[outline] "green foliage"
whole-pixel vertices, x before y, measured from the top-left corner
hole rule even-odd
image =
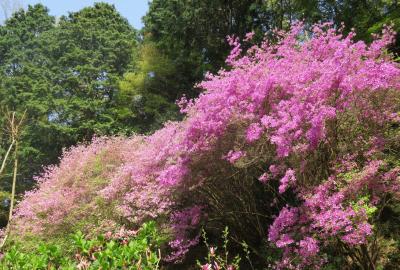
[[[55,245],[40,243],[37,249],[37,253],[24,253],[19,250],[20,246],[13,246],[4,256],[0,264],[0,268],[3,270],[22,270],[57,269],[77,269],[73,266],[77,265],[73,261],[63,256],[61,250],[59,246]]]
[[[212,0],[185,1],[180,0],[153,0],[150,4],[149,11],[143,19],[145,24],[143,31],[148,39],[153,41],[162,54],[174,60],[173,64],[176,71],[175,77],[171,79],[176,85],[168,90],[178,98],[184,93],[190,96],[195,96],[199,93],[193,85],[202,79],[206,71],[215,72],[226,66],[224,61],[229,51],[229,47],[226,41],[227,35],[234,35],[243,38],[247,32],[255,31],[255,41],[260,41],[265,34],[269,35],[275,29],[286,29],[297,20],[303,20],[308,26],[318,22],[333,21],[337,28],[344,22],[346,34],[352,28],[356,29],[358,39],[370,41],[371,37],[370,33],[381,29],[384,23],[395,22],[395,30],[399,30],[399,20],[400,8],[398,1],[378,0],[354,0],[332,1],[301,0],[287,1],[269,0],[265,1],[235,0],[228,1]],[[397,44],[393,49],[398,52],[399,37],[397,37]]]
[[[42,166],[57,163],[62,149],[74,145],[79,141],[90,140],[94,134],[111,134],[132,132],[136,129],[124,120],[133,114],[130,111],[124,119],[119,118],[120,111],[126,110],[126,104],[118,103],[118,81],[127,70],[132,60],[134,48],[137,42],[137,33],[117,11],[114,6],[98,2],[92,7],[88,7],[63,17],[56,23],[55,18],[49,15],[47,8],[39,4],[17,12],[0,27],[0,106],[21,112],[27,110],[26,126],[21,139],[21,156],[20,183],[30,184],[33,176],[41,171]],[[0,155],[8,141],[4,133],[0,133]],[[5,121],[0,116],[0,126]],[[19,186],[20,191],[27,188],[23,186]]]
[[[267,14],[263,13],[263,1],[215,1],[205,0],[197,1],[155,0],[150,3],[149,11],[143,19],[145,26],[143,30],[147,39],[153,42],[164,55],[173,60],[174,69],[177,71],[171,79],[175,86],[169,89],[171,95],[176,99],[185,94],[191,97],[198,95],[198,90],[192,85],[202,79],[207,71],[216,72],[222,67],[229,50],[229,46],[226,41],[226,36],[234,34],[242,37],[248,32],[254,30],[258,32],[259,36],[263,36],[264,32],[269,29]]]
[[[379,33],[380,29],[385,25],[392,25],[395,31],[399,34],[400,28],[400,4],[396,1],[389,0],[385,1],[381,1],[380,6],[384,12],[379,12],[379,16],[375,22],[371,25],[366,26],[367,27],[367,34],[369,35],[373,33]],[[399,57],[400,51],[400,35],[396,35],[396,39],[395,43],[391,46],[391,50],[397,54],[397,57]]]
[[[48,15],[48,11],[43,5],[37,5],[33,7],[31,6],[25,11],[22,10],[16,13],[6,22],[4,26],[0,26],[0,106],[3,107],[7,106],[10,110],[23,112],[26,109],[29,115],[26,128],[23,135],[21,148],[22,164],[29,163],[29,167],[23,165],[20,169],[21,174],[26,177],[32,173],[31,168],[34,167],[38,168],[42,163],[47,163],[49,159],[54,159],[59,153],[52,148],[53,152],[50,152],[50,145],[45,149],[52,137],[52,133],[42,124],[46,117],[46,110],[51,100],[51,74],[48,65],[50,61],[49,57],[41,52],[43,44],[40,37],[44,33],[53,29],[54,25],[54,18]],[[4,148],[8,143],[8,134],[0,132],[1,144],[0,148]],[[1,115],[0,120],[1,128],[4,128],[5,115]],[[44,155],[47,151],[48,155]]]
[[[114,7],[104,3],[98,3],[91,7],[85,8],[80,11],[61,18],[53,34],[55,41],[54,46],[50,46],[48,53],[54,56],[56,72],[54,79],[59,82],[54,86],[56,96],[52,113],[52,122],[58,125],[64,125],[69,128],[65,132],[69,139],[74,137],[74,141],[91,138],[93,134],[108,134],[115,133],[124,128],[124,124],[116,121],[118,111],[120,106],[117,102],[118,90],[118,81],[127,69],[131,61],[135,44],[136,32],[122,16],[116,11]]]
[[[174,103],[177,97],[170,90],[176,88],[174,78],[176,71],[173,62],[167,57],[161,54],[154,43],[145,41],[138,50],[138,55],[134,71],[126,73],[119,84],[120,93],[119,98],[120,103],[132,108],[127,112],[127,116],[133,121],[133,125],[143,132],[153,131],[161,127],[162,124],[168,120],[178,119],[177,107]],[[131,112],[135,111],[135,117],[132,117]],[[123,111],[121,117],[125,117]]]
[[[157,233],[156,227],[154,222],[150,222],[144,224],[134,239],[118,241],[114,240],[107,241],[105,237],[101,236],[94,240],[86,240],[82,234],[78,232],[73,237],[74,244],[78,250],[80,260],[90,262],[90,269],[158,269],[158,265],[160,261],[159,253],[157,255],[157,247],[166,239]]]
[[[370,197],[369,195],[365,195],[361,197],[359,197],[357,202],[352,203],[352,208],[353,208],[355,212],[364,211],[370,219],[377,211],[379,209],[375,206],[371,206],[370,201]]]
[[[71,236],[70,247],[73,252],[72,254],[66,254],[65,249],[58,244],[40,243],[36,251],[32,252],[21,252],[19,246],[13,246],[6,253],[0,263],[0,269],[5,270],[37,270],[60,269],[66,270],[73,269],[133,269],[150,270],[159,269],[160,255],[158,248],[167,239],[157,231],[155,222],[147,222],[141,227],[135,236],[129,237],[114,237],[108,238],[102,235],[94,239],[86,239],[82,233],[78,232]]]

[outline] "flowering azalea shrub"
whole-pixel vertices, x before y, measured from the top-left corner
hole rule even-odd
[[[75,231],[80,230],[87,234],[97,234],[110,229],[114,229],[116,225],[115,219],[119,217],[113,213],[112,207],[97,193],[108,184],[109,180],[123,162],[123,148],[133,142],[122,138],[97,138],[89,145],[79,145],[65,152],[58,166],[49,167],[42,176],[37,179],[38,183],[37,189],[26,193],[24,198],[19,204],[15,217],[16,236],[33,237],[43,237],[67,235]]]
[[[355,33],[351,32],[346,36],[329,24],[314,25],[309,33],[300,23],[287,32],[275,32],[277,42],[266,41],[245,51],[237,38],[228,39],[233,49],[227,60],[230,68],[213,75],[209,74],[198,86],[205,90],[197,99],[187,100],[184,96],[178,103],[186,116],[183,121],[167,123],[164,128],[149,136],[137,136],[127,139],[116,139],[118,147],[112,142],[71,150],[57,168],[52,168],[41,178],[38,190],[27,194],[19,206],[15,223],[25,233],[43,230],[68,221],[72,224],[96,215],[107,224],[94,223],[96,227],[107,226],[120,226],[122,221],[134,227],[151,219],[156,220],[171,238],[165,261],[180,262],[199,243],[201,226],[212,233],[228,225],[236,242],[244,241],[255,251],[252,259],[260,265],[270,264],[279,269],[317,269],[325,266],[340,270],[345,266],[366,269],[387,266],[397,260],[399,231],[387,215],[397,218],[399,214],[395,209],[399,206],[400,138],[400,68],[385,48],[393,39],[394,34],[389,27],[370,44],[355,40]],[[115,149],[116,164],[106,160],[101,165],[118,164],[112,169],[106,170],[105,181],[93,188],[86,176],[69,178],[65,176],[87,172],[85,166],[97,147],[107,149]],[[113,214],[111,218],[98,210],[93,203],[100,201]],[[89,211],[77,215],[75,209],[88,206]],[[268,251],[276,255],[267,258]]]

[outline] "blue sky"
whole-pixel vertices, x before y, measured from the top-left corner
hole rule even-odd
[[[21,0],[25,7],[29,4],[41,3],[46,6],[50,9],[50,14],[56,16],[67,15],[69,11],[77,11],[86,6],[89,6],[96,2],[105,2],[110,3],[115,5],[117,9],[124,17],[128,19],[131,25],[138,29],[142,27],[141,17],[145,15],[148,9],[148,0],[94,0],[96,1],[88,0]]]

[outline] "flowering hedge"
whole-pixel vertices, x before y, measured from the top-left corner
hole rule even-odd
[[[226,61],[231,67],[214,75],[209,74],[198,86],[205,90],[197,99],[189,100],[183,97],[178,103],[186,116],[183,121],[167,123],[164,128],[151,135],[117,140],[118,148],[115,152],[118,168],[107,171],[107,182],[94,188],[82,177],[74,177],[74,181],[64,180],[67,175],[85,171],[86,157],[100,146],[110,150],[115,141],[85,148],[86,154],[76,148],[66,155],[58,168],[51,168],[39,181],[39,189],[28,194],[19,206],[16,223],[26,231],[52,226],[71,214],[76,207],[91,205],[94,197],[102,198],[117,217],[134,226],[151,219],[158,220],[171,236],[168,261],[179,261],[199,240],[200,228],[224,227],[228,222],[236,238],[256,242],[259,234],[269,241],[269,250],[278,249],[282,254],[275,264],[279,269],[316,268],[330,262],[330,255],[342,257],[344,264],[360,265],[366,269],[372,265],[388,263],[381,259],[393,253],[382,254],[379,245],[389,245],[387,239],[400,236],[383,236],[375,226],[380,225],[382,209],[399,200],[399,175],[400,69],[385,48],[393,39],[394,34],[389,27],[369,45],[355,40],[353,31],[346,36],[329,24],[315,25],[309,33],[300,23],[287,32],[275,32],[277,42],[264,41],[260,46],[253,46],[244,52],[238,38],[228,39],[233,49]],[[250,33],[244,42],[252,42]],[[92,215],[96,208],[91,207],[88,215]],[[85,219],[86,211],[80,218]]]
[[[72,148],[64,153],[58,166],[52,166],[47,168],[44,174],[37,178],[38,189],[26,193],[23,200],[19,204],[14,219],[20,236],[53,236],[67,235],[78,230],[95,235],[108,229],[105,225],[114,226],[114,216],[110,205],[98,195],[98,191],[107,186],[109,180],[115,173],[123,161],[123,148],[129,145],[131,141],[120,138],[97,138],[89,145],[80,145]]]

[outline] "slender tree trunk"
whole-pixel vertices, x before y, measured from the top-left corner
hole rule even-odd
[[[13,177],[12,188],[11,199],[9,215],[9,224],[12,218],[12,214],[14,206],[15,196],[16,182],[17,178],[18,164],[18,142],[15,143],[14,156],[14,166]]]

